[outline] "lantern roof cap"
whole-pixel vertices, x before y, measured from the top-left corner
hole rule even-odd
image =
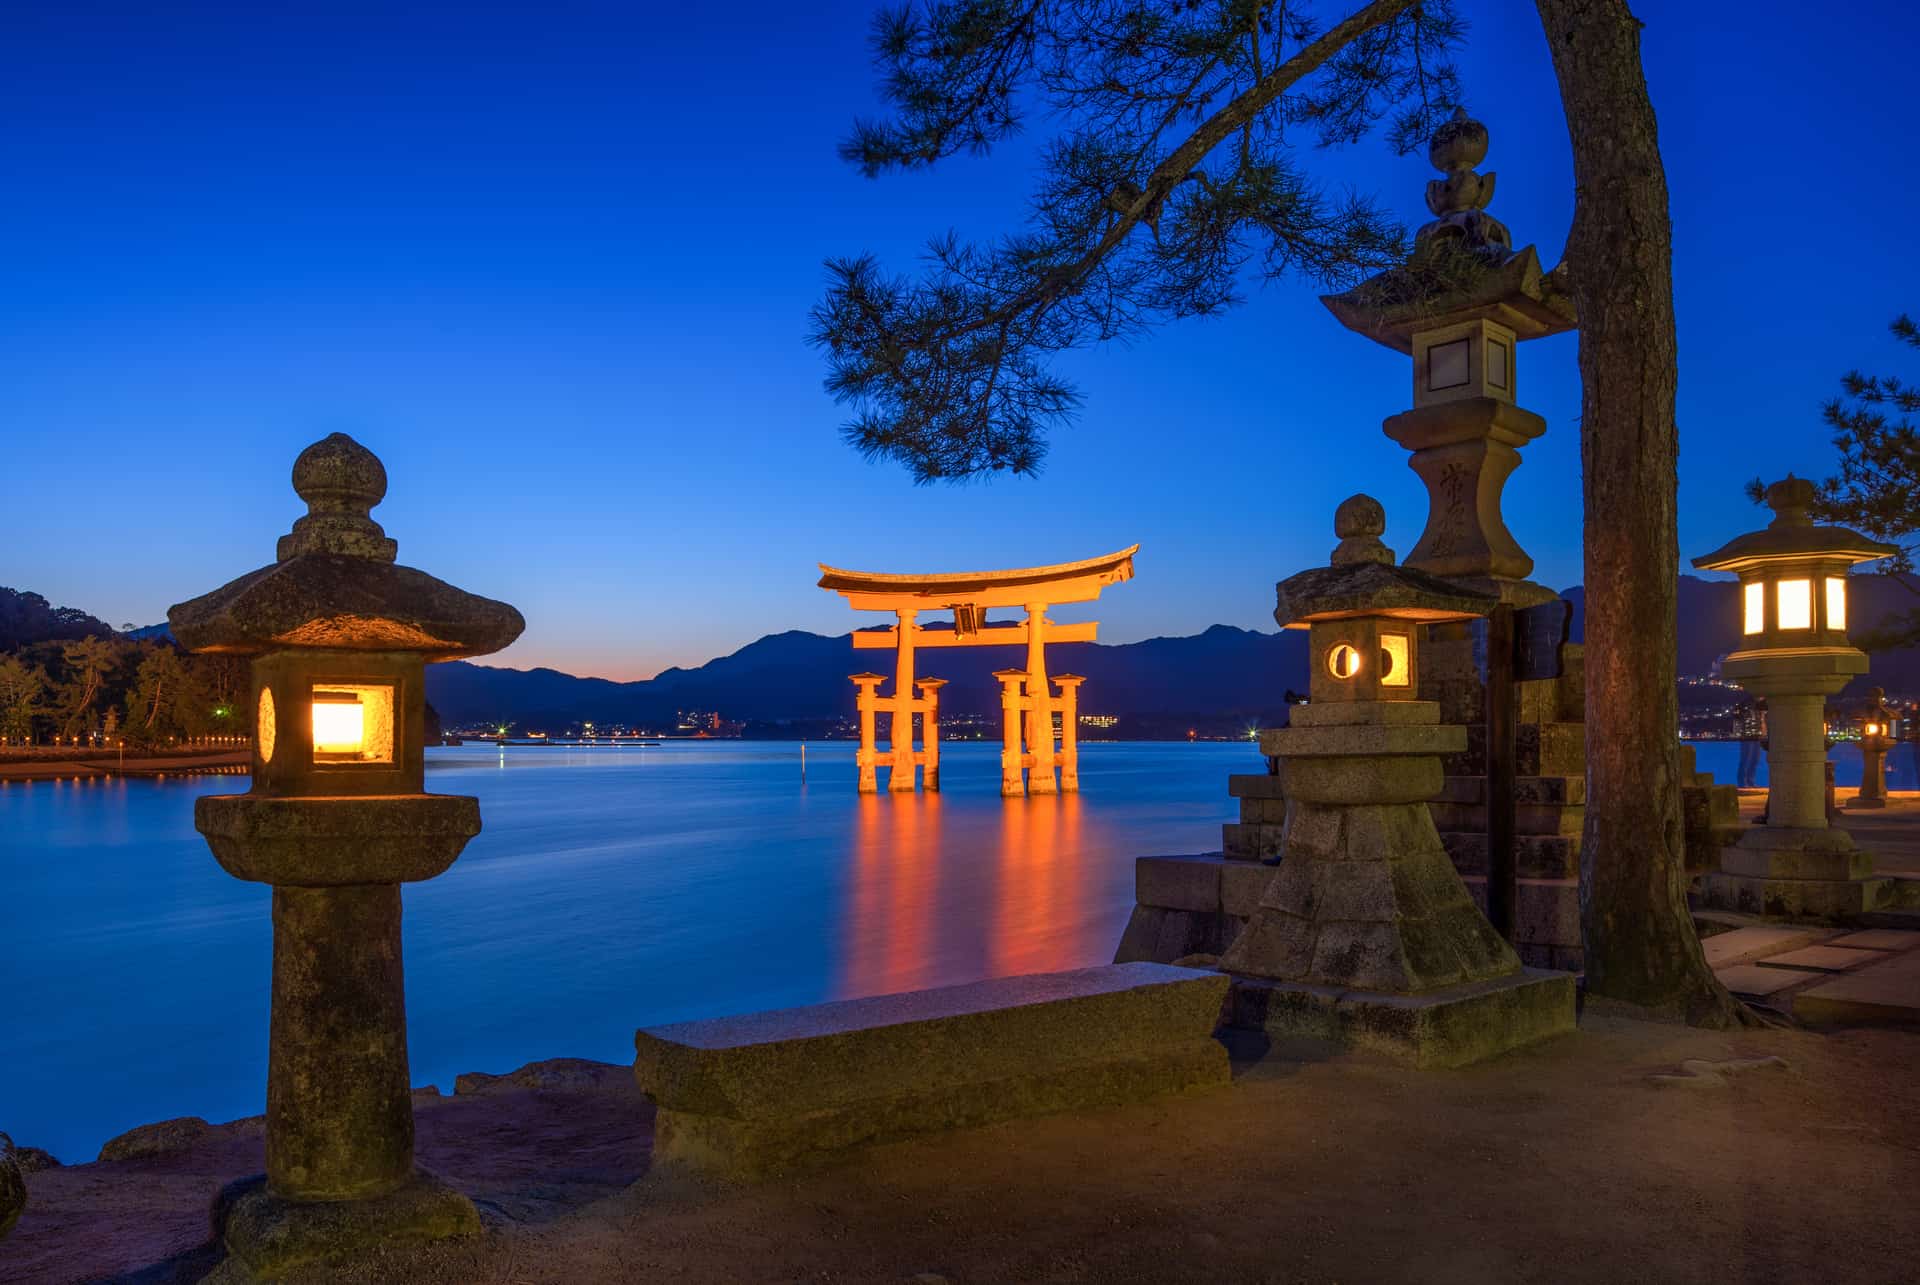
[[[1813,481],[1790,475],[1766,488],[1765,501],[1776,515],[1766,528],[1738,536],[1711,553],[1692,559],[1692,565],[1700,570],[1737,571],[1766,562],[1797,558],[1830,558],[1858,564],[1898,553],[1897,545],[1878,541],[1845,527],[1815,523],[1809,513],[1818,493]]]
[[[1410,567],[1395,565],[1392,552],[1377,538],[1385,529],[1384,509],[1374,498],[1358,494],[1343,502],[1336,512],[1336,532],[1343,539],[1332,555],[1330,566],[1302,571],[1277,584],[1274,618],[1284,628],[1302,628],[1316,621],[1361,617],[1383,617],[1426,623],[1468,620],[1487,615],[1499,600]]]
[[[1577,315],[1564,263],[1551,271],[1544,271],[1534,246],[1514,250],[1509,229],[1486,211],[1495,191],[1496,174],[1477,172],[1489,146],[1487,128],[1458,106],[1451,118],[1437,126],[1428,144],[1428,159],[1444,177],[1427,182],[1426,205],[1435,218],[1416,232],[1411,257],[1342,293],[1322,296],[1322,303],[1348,328],[1406,354],[1416,333],[1475,319],[1491,320],[1510,329],[1518,340],[1540,338],[1576,327]]]
[[[248,655],[295,647],[369,651],[412,651],[434,661],[481,655],[505,648],[524,631],[525,621],[513,606],[466,592],[421,571],[396,564],[397,546],[368,515],[386,492],[386,472],[377,457],[349,436],[337,433],[303,450],[293,469],[293,484],[310,509],[279,542],[276,562],[242,576],[212,592],[170,607],[167,620],[177,642],[192,651]]]

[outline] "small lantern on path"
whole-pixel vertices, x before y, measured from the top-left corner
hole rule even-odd
[[[1884,688],[1876,687],[1869,690],[1869,706],[1861,721],[1861,744],[1863,763],[1862,784],[1856,797],[1848,802],[1850,808],[1877,809],[1886,807],[1885,763],[1887,754],[1896,743],[1892,735],[1892,711],[1886,706]]]
[[[415,1164],[401,949],[401,883],[432,878],[447,869],[480,827],[477,799],[424,793],[425,663],[494,652],[514,641],[525,624],[512,606],[469,594],[395,561],[396,545],[369,516],[387,489],[382,463],[351,437],[335,434],[301,452],[292,485],[310,509],[279,542],[277,561],[168,612],[173,635],[191,651],[252,657],[255,734],[250,792],[198,798],[194,818],[220,864],[235,877],[273,885],[274,958],[267,1100],[266,1175],[230,1187],[215,1208],[229,1257],[254,1275],[269,1276],[383,1241],[471,1234],[480,1228],[472,1203]]]

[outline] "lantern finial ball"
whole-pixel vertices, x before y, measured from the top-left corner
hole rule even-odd
[[[1342,540],[1329,559],[1333,566],[1370,562],[1393,565],[1394,553],[1378,539],[1385,532],[1386,516],[1381,502],[1366,494],[1357,494],[1342,502],[1336,509],[1334,520],[1335,533]]]
[[[388,482],[384,466],[375,454],[346,434],[336,432],[304,449],[296,459],[292,471],[292,483],[297,494],[311,505],[333,501],[349,501],[370,510],[385,497]]]
[[[1766,488],[1765,501],[1776,515],[1770,526],[1810,526],[1812,522],[1809,512],[1818,490],[1812,481],[1789,474],[1785,479],[1774,483]]]
[[[1439,126],[1431,136],[1428,148],[1430,163],[1444,174],[1472,170],[1486,157],[1489,141],[1488,132],[1483,123],[1470,117],[1464,106],[1457,106],[1451,118]]]
[[[292,481],[296,493],[308,503],[309,513],[295,522],[292,532],[280,540],[278,554],[280,562],[307,553],[337,554],[393,562],[397,555],[397,545],[369,515],[386,494],[387,478],[384,466],[375,454],[345,433],[334,433],[304,449],[293,464]]]

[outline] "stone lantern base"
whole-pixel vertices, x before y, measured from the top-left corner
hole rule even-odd
[[[1527,968],[1511,975],[1413,995],[1372,992],[1236,977],[1227,1010],[1227,1024],[1235,1028],[1262,1031],[1271,1037],[1323,1041],[1381,1054],[1421,1069],[1443,1069],[1467,1065],[1575,1029],[1575,987],[1573,974]]]
[[[1856,848],[1849,834],[1839,829],[1756,825],[1720,855],[1720,869],[1703,877],[1703,898],[1714,907],[1746,913],[1799,918],[1837,918],[1873,911],[1885,902],[1893,880],[1873,876],[1871,856]]]
[[[391,1244],[476,1236],[482,1231],[477,1209],[467,1197],[430,1172],[417,1168],[412,1179],[390,1193],[369,1199],[324,1202],[291,1200],[270,1192],[263,1174],[231,1183],[217,1195],[212,1212],[214,1235],[224,1246],[229,1258],[207,1279],[216,1283],[275,1279],[299,1267],[323,1263]]]
[[[1219,963],[1235,979],[1226,1021],[1273,1037],[1323,1040],[1378,1052],[1423,1068],[1462,1066],[1575,1028],[1575,992],[1572,974],[1526,968],[1480,913],[1443,847],[1425,801],[1441,788],[1441,755],[1460,751],[1467,737],[1463,728],[1439,724],[1436,703],[1406,701],[1310,705],[1294,710],[1294,727],[1264,734],[1262,747],[1284,758],[1292,811],[1286,855],[1244,929]]]

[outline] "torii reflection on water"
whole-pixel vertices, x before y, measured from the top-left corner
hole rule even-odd
[[[843,931],[840,997],[886,994],[982,978],[1051,971],[1102,963],[1110,958],[1117,928],[1087,894],[1095,859],[1082,802],[1076,795],[1060,795],[1017,808],[969,809],[965,800],[943,801],[937,793],[886,798],[866,794],[855,803],[850,885]]]

